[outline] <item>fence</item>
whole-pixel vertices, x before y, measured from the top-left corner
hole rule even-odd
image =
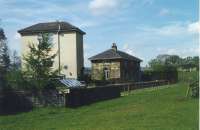
[[[128,83],[114,84],[106,85],[109,86],[117,86],[119,87],[121,92],[134,90],[137,89],[145,88],[150,87],[154,87],[164,85],[170,84],[171,83],[167,80],[154,80],[156,81],[142,82]]]
[[[0,114],[14,114],[20,112],[28,111],[32,109],[32,104],[25,95],[25,94],[21,92],[7,91],[3,91],[5,92],[0,92]]]
[[[20,112],[28,111],[32,109],[33,107],[52,106],[65,106],[65,96],[61,94],[60,94],[55,90],[48,90],[43,93],[40,97],[35,95],[33,92],[23,91],[13,91],[12,90],[8,91],[0,92],[0,114],[12,114]]]
[[[120,88],[117,86],[111,86],[107,87],[103,87],[87,88],[82,88],[70,89],[70,93],[66,95],[66,106],[68,107],[72,107],[72,108],[76,107],[90,104],[96,102],[104,100],[112,99],[115,98],[120,97]]]
[[[158,80],[160,81],[140,82],[133,83],[113,84],[107,85],[103,87],[87,88],[78,88],[70,89],[70,92],[64,96],[65,95],[60,95],[58,92],[53,90],[45,91],[44,96],[42,97],[45,102],[46,105],[62,106],[66,105],[65,106],[73,108],[81,106],[90,104],[96,102],[115,98],[120,97],[120,92],[128,91],[129,93],[131,90],[151,87],[155,87],[157,86],[169,84],[170,83],[166,80]],[[36,106],[45,105],[38,99],[34,98],[31,92],[31,94],[30,94],[22,92],[10,92],[8,93],[0,94],[0,113],[2,112],[6,112],[10,111],[13,112],[27,110],[31,110],[32,106]]]

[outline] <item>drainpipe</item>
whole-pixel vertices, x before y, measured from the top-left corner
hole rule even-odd
[[[60,60],[60,39],[59,35],[60,29],[60,23],[58,21],[58,29],[57,33],[58,41],[58,58],[59,66],[58,71],[59,69],[59,75],[61,75],[61,71],[60,73],[61,69]]]

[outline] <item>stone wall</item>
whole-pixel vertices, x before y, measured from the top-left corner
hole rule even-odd
[[[109,72],[109,79],[120,79],[120,62],[114,61],[113,62],[111,61],[109,62],[93,62],[92,65],[92,79],[95,80],[103,80],[105,77],[104,71],[106,68]]]

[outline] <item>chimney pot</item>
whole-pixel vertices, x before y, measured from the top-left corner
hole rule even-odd
[[[112,49],[115,51],[117,51],[117,47],[116,43],[113,43],[112,45]]]

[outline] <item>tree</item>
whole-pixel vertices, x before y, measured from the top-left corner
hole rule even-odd
[[[199,56],[194,56],[193,59],[193,61],[198,71],[199,69]]]
[[[181,58],[179,56],[175,55],[173,55],[169,56],[165,61],[165,64],[172,65],[176,66],[177,68],[179,66],[181,62]]]
[[[21,65],[21,61],[19,55],[18,57],[17,52],[15,49],[13,53],[12,52],[11,61],[11,66],[12,70],[19,70]]]
[[[194,68],[197,68],[195,69],[199,70],[199,57],[197,56],[192,57],[188,56],[188,57],[182,59],[182,63],[180,67],[183,69],[190,70]]]
[[[7,88],[8,87],[8,83],[6,79],[7,75],[9,71],[10,65],[10,61],[9,52],[7,44],[7,39],[4,33],[4,31],[1,27],[0,30],[0,86],[4,88]]]
[[[194,56],[194,57],[189,56],[185,58],[182,58],[177,55],[171,55],[161,54],[163,55],[159,55],[154,59],[152,59],[149,63],[150,67],[153,68],[159,67],[161,65],[170,65],[175,67],[180,68],[187,70],[192,70],[190,69],[196,68],[198,71],[199,67],[199,58],[198,56]]]
[[[162,62],[156,59],[152,59],[149,63],[150,68],[154,68],[158,66],[164,64]]]
[[[56,56],[56,54],[52,54],[51,52],[52,48],[52,44],[50,40],[49,39],[49,34],[42,34],[41,37],[40,41],[39,39],[39,44],[29,44],[29,46],[30,52],[26,55],[24,56],[25,64],[25,75],[29,80],[33,81],[32,83],[35,89],[39,90],[40,91],[45,87],[47,86],[49,81],[51,77],[57,73],[57,70],[53,70],[52,65],[53,67],[54,59]]]

